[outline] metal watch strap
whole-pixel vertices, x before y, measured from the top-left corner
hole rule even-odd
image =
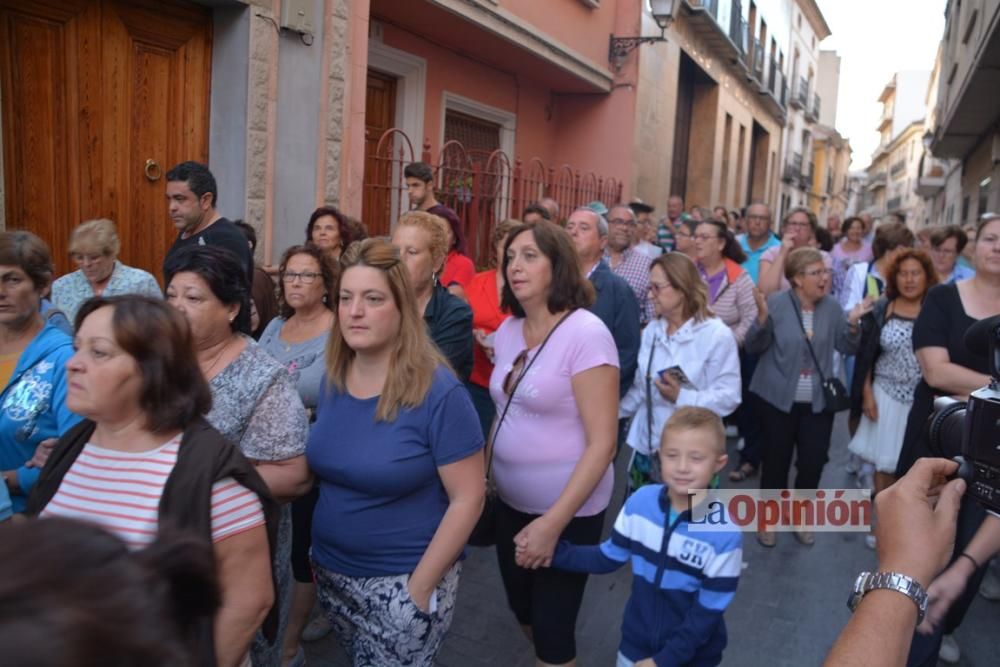
[[[918,611],[917,625],[921,624],[927,609],[927,592],[921,584],[907,575],[895,572],[862,572],[855,581],[854,588],[848,602],[848,606],[853,612],[865,594],[873,590],[893,590],[907,596],[916,604]]]

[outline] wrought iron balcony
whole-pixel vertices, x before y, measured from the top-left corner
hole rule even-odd
[[[765,81],[764,77],[765,53],[763,44],[758,39],[753,39],[753,53],[752,70],[754,77],[759,84],[763,86]]]
[[[887,182],[887,175],[885,171],[881,171],[874,174],[870,174],[867,186],[869,190],[873,190],[885,187]]]
[[[789,103],[792,108],[799,109],[804,109],[808,106],[809,92],[809,81],[805,78],[799,78],[797,85],[793,91],[791,99]]]
[[[790,157],[784,168],[782,176],[782,180],[788,183],[795,183],[801,178],[802,168],[802,155],[799,153],[793,153]]]

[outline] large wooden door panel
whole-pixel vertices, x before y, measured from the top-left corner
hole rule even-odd
[[[160,2],[129,2],[105,0],[104,87],[119,102],[106,113],[105,132],[119,138],[116,145],[105,150],[105,161],[114,164],[113,196],[118,202],[118,213],[129,221],[122,240],[133,262],[158,275],[164,253],[176,235],[166,212],[164,174],[173,164],[189,159],[207,162],[208,154],[210,51],[210,21],[204,9],[184,6],[171,7],[167,16]]]
[[[388,158],[395,157],[392,144],[384,147],[383,154],[377,155],[379,140],[386,131],[393,127],[396,109],[396,96],[397,80],[393,77],[374,70],[368,70],[367,82],[365,126],[365,166],[364,181],[369,186],[364,189],[362,217],[372,235],[388,235],[393,223],[391,219],[393,174],[392,163]]]
[[[90,42],[99,20],[99,9],[84,2],[45,3],[34,14],[21,11],[25,3],[0,0],[0,62],[3,105],[5,187],[9,226],[34,230],[52,245],[55,258],[65,257],[68,232],[80,214],[79,163],[80,126],[73,111],[78,105],[80,63],[77,57],[80,42]]]
[[[176,0],[0,0],[0,76],[2,80],[7,226],[31,229],[47,240],[61,272],[70,269],[66,247],[71,229],[83,219],[106,216],[117,222],[122,242],[122,260],[158,274],[163,255],[175,235],[166,213],[163,176],[172,164],[188,159],[207,161],[211,54],[211,17],[208,9]],[[146,170],[148,159],[156,166]]]

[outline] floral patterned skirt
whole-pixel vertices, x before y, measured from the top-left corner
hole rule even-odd
[[[448,570],[432,596],[430,613],[424,612],[412,601],[407,588],[409,574],[378,577],[352,577],[327,570],[312,562],[319,602],[330,620],[338,640],[351,657],[354,667],[376,667],[397,666],[431,667],[452,621],[462,563],[458,561]]]

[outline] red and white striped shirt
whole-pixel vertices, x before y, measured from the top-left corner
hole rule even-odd
[[[66,473],[56,493],[41,513],[42,518],[54,516],[89,521],[109,530],[126,542],[131,549],[140,549],[153,541],[157,533],[160,501],[167,479],[177,462],[180,440],[180,435],[156,449],[135,453],[110,450],[88,443]],[[211,506],[212,538],[215,542],[264,524],[262,505],[257,495],[231,478],[225,478],[213,484]]]

